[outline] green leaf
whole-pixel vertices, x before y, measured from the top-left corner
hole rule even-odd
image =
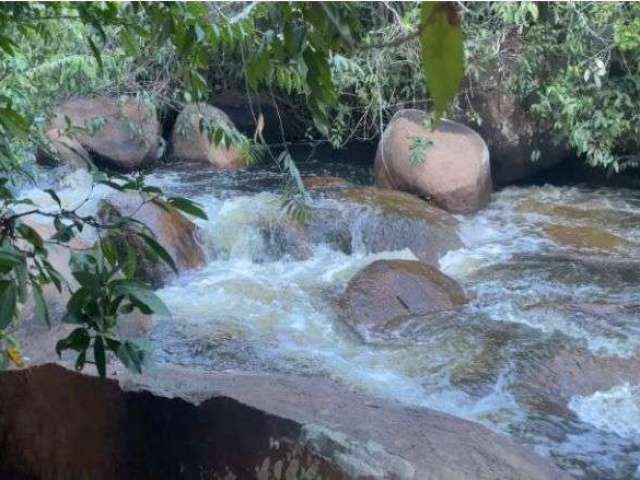
[[[83,327],[79,327],[74,330],[65,338],[58,341],[55,348],[57,354],[61,357],[62,352],[69,349],[79,352],[85,352],[89,346],[91,338],[87,329]]]
[[[141,232],[136,233],[141,237],[153,252],[154,253],[163,260],[166,264],[170,266],[175,273],[178,273],[178,269],[173,258],[171,256],[162,245],[161,245],[152,237]]]
[[[421,9],[421,43],[423,67],[429,92],[435,104],[435,121],[438,122],[457,93],[464,74],[464,55],[463,36],[456,4],[452,2],[423,2]]]
[[[130,341],[121,342],[117,352],[117,356],[122,363],[128,368],[138,373],[142,373],[142,364],[144,360],[144,350],[134,342]]]
[[[113,281],[114,286],[113,289],[115,295],[119,295],[128,296],[132,301],[136,301],[149,308],[154,313],[165,316],[169,316],[170,313],[161,299],[150,290],[130,282],[126,281]]]
[[[34,301],[35,313],[36,318],[40,321],[45,322],[50,328],[50,320],[46,303],[44,299],[42,291],[39,285],[34,284],[32,287]]]
[[[23,258],[18,254],[3,248],[0,252],[0,271],[5,273],[9,271],[14,267],[23,263]]]
[[[5,282],[0,291],[0,330],[6,329],[12,322],[15,314],[17,298],[17,294],[16,285],[11,282]]]
[[[106,361],[105,348],[102,336],[98,335],[94,341],[94,361],[100,377],[103,379],[106,377]]]
[[[102,74],[103,70],[103,63],[100,51],[96,45],[90,35],[87,39],[89,44],[89,46],[95,58],[98,65],[99,70]]]
[[[180,197],[173,197],[166,200],[170,205],[177,209],[201,219],[207,220],[208,218],[201,206],[190,200]]]

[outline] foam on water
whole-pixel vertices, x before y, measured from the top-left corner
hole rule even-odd
[[[582,421],[589,423],[600,429],[611,432],[623,437],[640,439],[640,386],[626,383],[606,391],[599,391],[589,396],[574,396],[569,403],[569,407],[575,412]]]

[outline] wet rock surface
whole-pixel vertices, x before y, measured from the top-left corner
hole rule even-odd
[[[0,373],[0,445],[4,454],[0,459],[0,474],[11,479],[91,479],[172,479],[233,478],[418,479],[521,480],[569,478],[548,462],[477,424],[423,408],[407,408],[392,402],[369,399],[325,379],[290,376],[242,374],[205,374],[175,367],[139,377],[121,378],[122,389],[114,380],[103,381],[50,364],[26,370]]]
[[[206,255],[199,240],[196,225],[175,209],[166,210],[151,202],[146,198],[137,193],[115,192],[101,200],[98,215],[101,220],[107,223],[116,221],[125,217],[141,222],[149,228],[158,241],[172,257],[179,270],[187,270],[202,267],[206,261]],[[172,276],[171,268],[157,259],[150,260],[141,255],[137,275],[142,279],[156,285],[162,284],[163,279]],[[116,241],[126,242],[141,252],[144,247],[140,238],[132,233],[125,230]]]
[[[405,318],[458,309],[468,301],[463,290],[455,281],[432,266],[417,261],[397,260],[380,260],[370,264],[352,278],[336,304],[343,320],[366,339],[375,334],[399,327]]]
[[[408,249],[418,258],[427,263],[437,265],[438,260],[448,252],[463,246],[456,232],[457,220],[446,212],[415,196],[406,193],[372,187],[343,189],[326,195],[341,202],[340,210],[324,206],[313,208],[308,229],[310,239],[316,243],[327,242],[342,251],[349,252],[355,247],[361,246],[371,253]],[[358,221],[354,224],[353,219],[358,217]]]

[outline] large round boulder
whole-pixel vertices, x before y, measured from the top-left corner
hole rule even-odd
[[[106,223],[113,223],[123,218],[128,218],[144,224],[153,234],[158,242],[167,252],[171,256],[179,270],[187,270],[202,267],[206,261],[206,254],[198,238],[197,226],[178,211],[174,209],[164,209],[137,193],[116,192],[101,201],[97,218]],[[156,258],[143,255],[142,252],[148,249],[138,235],[133,232],[132,228],[137,228],[139,224],[135,223],[117,233],[116,241],[139,251],[138,262],[136,276],[140,279],[148,282],[155,286],[160,286],[165,278],[171,274],[169,267]]]
[[[240,150],[236,145],[225,146],[223,142],[216,144],[211,137],[211,133],[217,129],[221,129],[232,134],[240,135],[227,115],[221,110],[213,106],[202,103],[188,105],[181,111],[176,120],[172,134],[173,150],[174,157],[181,161],[207,163],[221,169],[238,169],[244,165]]]
[[[376,185],[381,187],[405,191],[427,197],[445,210],[455,213],[472,213],[484,207],[489,202],[492,186],[488,149],[482,138],[475,132],[464,125],[444,119],[435,129],[427,127],[428,116],[425,112],[413,109],[406,109],[396,113],[385,130],[379,143],[374,165]]]
[[[434,267],[418,261],[404,260],[379,260],[372,263],[356,274],[349,282],[346,289],[337,302],[338,310],[343,320],[364,338],[369,339],[377,334],[384,333],[402,323],[402,319],[458,309],[468,301],[461,286],[457,282]]]
[[[312,210],[312,214],[307,226],[308,236],[313,243],[326,243],[346,252],[361,248],[370,253],[408,249],[421,261],[437,266],[440,258],[450,251],[462,248],[463,244],[457,233],[457,221],[452,215],[413,195],[402,192],[372,187],[339,189],[324,192],[327,197],[339,201],[331,208],[323,205]]]
[[[160,158],[164,151],[164,141],[161,136],[161,128],[154,108],[143,100],[127,97],[121,99],[103,96],[94,98],[78,98],[67,101],[56,107],[49,128],[59,131],[53,136],[72,137],[88,152],[94,156],[97,162],[109,167],[122,170],[135,170]]]

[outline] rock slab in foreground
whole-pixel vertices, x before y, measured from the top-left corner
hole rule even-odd
[[[425,112],[414,109],[407,109],[396,112],[384,132],[379,143],[374,166],[376,186],[400,190],[428,197],[442,208],[453,213],[472,213],[481,209],[489,202],[492,186],[488,149],[483,139],[473,130],[456,122],[445,120],[435,129],[429,129],[424,123],[429,119]]]
[[[397,404],[363,397],[325,379],[263,374],[200,373],[181,369],[164,370],[125,381],[126,392],[111,380],[102,382],[96,378],[71,372],[58,365],[49,364],[22,371],[1,372],[0,378],[0,478],[45,480],[63,478],[70,480],[89,478],[96,480],[132,478],[140,480],[238,478],[411,479],[422,480],[544,480],[569,478],[547,461],[479,425],[428,409],[403,407]]]

